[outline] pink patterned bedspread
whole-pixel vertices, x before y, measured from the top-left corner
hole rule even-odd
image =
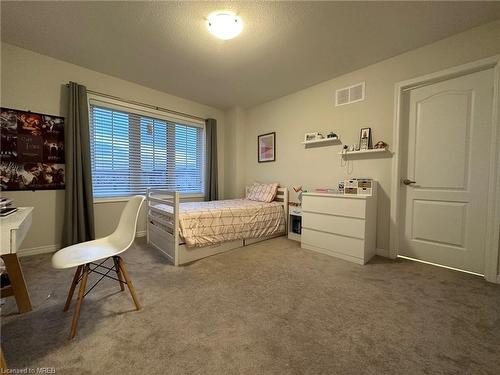
[[[278,233],[285,232],[285,218],[283,206],[280,202],[273,202],[269,203],[253,201],[246,199],[234,199],[232,200],[224,200],[204,202],[192,202],[180,203],[180,212],[179,216],[180,234],[188,246],[195,247],[207,246],[229,241],[269,236]],[[168,212],[172,212],[172,207],[162,204],[157,204],[153,207]]]

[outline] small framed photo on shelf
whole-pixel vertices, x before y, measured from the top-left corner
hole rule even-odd
[[[318,137],[319,132],[312,132],[308,133],[305,133],[304,138],[304,142],[308,142],[316,140]]]
[[[275,161],[276,156],[275,151],[275,144],[276,132],[271,132],[273,133],[269,133],[263,134],[258,136],[258,163],[267,162],[271,162]]]
[[[360,150],[367,150],[371,148],[372,146],[372,141],[371,128],[367,127],[369,128],[363,128],[360,130],[359,147]]]

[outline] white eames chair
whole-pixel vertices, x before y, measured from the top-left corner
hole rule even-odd
[[[134,288],[130,279],[123,260],[119,255],[128,249],[132,244],[135,238],[137,222],[140,209],[144,200],[144,196],[133,196],[127,203],[121,215],[119,223],[115,231],[110,235],[106,237],[73,245],[57,251],[52,258],[52,264],[54,268],[61,269],[77,267],[63,311],[68,311],[76,286],[80,283],[79,291],[70,334],[70,339],[75,336],[79,318],[81,305],[84,298],[96,285],[106,277],[118,281],[123,292],[125,283],[128,287],[137,310],[139,310],[140,306]],[[100,279],[86,292],[86,287],[89,273],[95,273],[101,275]],[[104,264],[109,258],[113,258],[113,266],[109,267]],[[117,278],[108,274],[112,271],[116,272]]]

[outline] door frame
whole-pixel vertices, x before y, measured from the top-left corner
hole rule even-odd
[[[491,57],[447,69],[412,79],[399,82],[395,84],[394,106],[393,151],[391,189],[389,258],[396,258],[399,252],[399,238],[401,217],[403,205],[401,201],[401,159],[400,154],[402,138],[402,129],[405,124],[403,114],[403,105],[402,98],[403,92],[419,87],[481,71],[493,68],[494,72],[493,93],[492,130],[490,156],[490,175],[488,191],[488,206],[485,251],[485,259],[484,276],[487,281],[500,283],[500,277],[498,267],[499,254],[500,202],[500,174],[497,167],[500,163],[500,125],[499,121],[500,99],[499,93],[500,79],[500,54]]]

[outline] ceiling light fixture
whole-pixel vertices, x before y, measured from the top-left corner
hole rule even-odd
[[[231,39],[239,35],[243,28],[243,23],[240,17],[238,17],[235,13],[228,11],[220,11],[209,14],[207,22],[208,30],[214,35],[218,38],[225,40]]]

